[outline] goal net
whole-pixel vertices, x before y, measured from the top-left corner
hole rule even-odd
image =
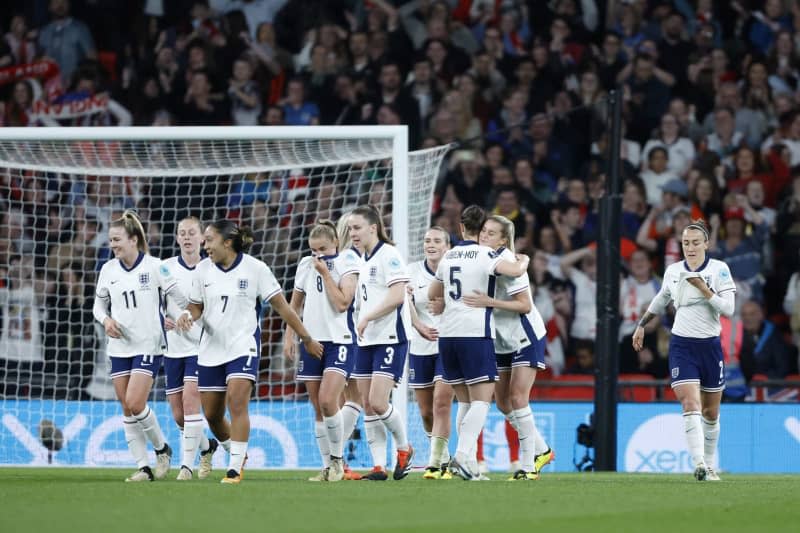
[[[422,258],[422,238],[430,222],[432,195],[446,146],[408,153],[405,126],[368,127],[34,128],[0,128],[0,412],[0,464],[47,464],[105,466],[131,466],[122,427],[121,411],[111,384],[103,328],[92,319],[95,280],[103,263],[110,259],[107,236],[109,223],[128,208],[137,208],[146,228],[151,254],[164,259],[179,254],[175,239],[177,223],[190,214],[206,221],[227,217],[253,229],[256,241],[249,252],[269,264],[289,297],[297,262],[308,251],[307,236],[316,219],[336,219],[357,205],[370,202],[380,208],[396,241],[411,262]],[[251,407],[252,426],[248,467],[319,467],[319,457],[313,433],[313,413],[303,386],[295,381],[295,364],[282,358],[282,321],[268,310],[262,320],[262,359]],[[166,403],[163,371],[157,380],[150,399],[169,441],[177,451],[180,436]],[[369,463],[364,437],[351,439],[346,452],[356,468]],[[412,423],[412,441],[424,449],[428,448],[418,423]],[[403,389],[395,395],[402,404],[407,397]],[[407,416],[416,420],[415,408],[410,404]]]

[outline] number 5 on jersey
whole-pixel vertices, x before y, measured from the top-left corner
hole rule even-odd
[[[450,297],[454,300],[459,300],[462,296],[461,292],[462,292],[461,280],[457,276],[461,271],[461,267],[454,266],[450,267],[449,276],[449,281],[451,288],[456,289],[449,292]]]

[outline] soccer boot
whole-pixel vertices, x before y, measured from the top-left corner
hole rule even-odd
[[[337,458],[331,457],[330,464],[327,470],[326,481],[333,482],[341,481],[344,477],[344,467],[342,458]]]
[[[313,482],[318,482],[325,481],[325,476],[327,467],[321,470],[320,473],[314,476],[308,478],[308,481]]]
[[[707,467],[707,471],[706,478],[707,481],[721,481],[721,479],[716,471],[711,467]]]
[[[555,459],[555,455],[553,449],[547,448],[549,449],[545,452],[536,456],[535,455],[534,463],[537,473],[541,471],[543,467],[551,463]]]
[[[212,461],[214,453],[216,452],[219,446],[218,441],[212,437],[209,441],[209,449],[200,452],[199,466],[198,471],[198,479],[206,479],[210,474],[212,470]]]
[[[441,468],[435,467],[427,467],[424,472],[422,477],[425,479],[434,480],[438,480],[442,479],[442,472]]]
[[[144,466],[135,472],[129,477],[125,479],[125,482],[134,482],[153,481],[154,477],[153,473],[149,466]]]
[[[539,477],[538,473],[534,472],[527,472],[521,469],[515,472],[507,481],[536,481]]]
[[[156,451],[156,466],[154,476],[157,479],[162,479],[166,476],[170,469],[172,451],[169,445],[166,442],[164,446],[161,450]]]
[[[229,469],[226,474],[226,475],[221,481],[222,484],[239,484],[242,478],[240,473],[237,473],[234,469]]]
[[[178,474],[175,480],[182,481],[187,481],[193,479],[193,475],[192,471],[188,466],[182,465]]]
[[[398,450],[397,453],[397,459],[395,468],[393,474],[393,480],[400,480],[406,477],[409,473],[411,469],[411,464],[414,454],[414,450],[410,443],[408,445],[408,449],[404,451]]]
[[[694,472],[694,476],[697,481],[703,481],[707,480],[708,474],[708,467],[704,464],[700,464],[696,466]]]
[[[464,480],[472,480],[475,476],[471,470],[467,466],[463,465],[453,456],[448,466],[448,470],[453,476],[457,476]]]
[[[362,475],[350,469],[348,465],[346,463],[344,466],[344,480],[360,480],[362,477]]]
[[[376,466],[367,474],[361,477],[362,480],[375,481],[385,481],[388,479],[388,475],[385,469],[381,466]]]

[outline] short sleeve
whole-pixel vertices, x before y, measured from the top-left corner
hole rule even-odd
[[[511,262],[515,262],[516,260],[514,254],[505,248],[503,248],[496,251],[491,251],[487,252],[488,258],[487,263],[487,267],[489,274],[494,275],[499,263],[504,260]]]
[[[438,281],[443,283],[445,278],[444,269],[444,265],[445,261],[443,259],[439,264],[437,268],[437,270],[435,274],[435,277]]]
[[[259,273],[258,280],[258,291],[257,296],[259,300],[269,300],[276,295],[282,292],[282,288],[278,283],[270,268],[266,265],[262,263]]]
[[[343,257],[341,265],[341,276],[343,277],[350,274],[358,274],[360,270],[360,263],[361,261],[357,254],[351,250],[347,250],[343,253]]]
[[[508,282],[506,287],[506,291],[509,296],[525,291],[530,287],[529,277],[527,273],[526,273],[518,277],[513,278]]]
[[[729,269],[728,265],[724,263],[721,263],[716,280],[714,290],[718,295],[728,291],[736,291],[736,286]]]
[[[392,250],[392,255],[388,257],[385,266],[385,276],[384,274],[385,284],[387,287],[399,282],[405,282],[409,281],[409,275],[407,267],[399,256],[396,250]]]

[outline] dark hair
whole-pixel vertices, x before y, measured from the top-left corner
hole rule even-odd
[[[370,204],[357,206],[350,214],[350,216],[357,215],[362,216],[370,225],[375,224],[377,227],[377,233],[379,240],[394,246],[394,242],[389,238],[385,228],[381,214],[377,207]]]
[[[669,159],[669,155],[667,149],[661,146],[656,146],[652,148],[648,154],[648,161],[651,161],[652,158],[655,153],[660,151],[664,155],[666,159]]]
[[[690,224],[685,227],[683,231],[691,230],[695,230],[699,231],[704,234],[705,241],[709,241],[709,230],[704,220],[701,219],[691,220]]]
[[[309,239],[314,238],[328,238],[334,245],[338,245],[338,234],[336,225],[330,220],[326,219],[322,219],[317,221],[315,225],[309,233]]]
[[[121,217],[111,222],[110,228],[124,228],[129,238],[136,237],[137,239],[137,248],[144,253],[149,253],[149,249],[145,232],[142,224],[138,216],[135,211],[129,209],[124,211]]]
[[[253,234],[249,227],[240,227],[232,221],[225,219],[218,219],[208,225],[220,234],[224,241],[231,240],[233,249],[238,253],[246,252],[253,243]]]
[[[463,225],[466,232],[471,235],[478,235],[480,232],[486,220],[487,216],[484,209],[476,205],[470,205],[462,211],[461,220],[461,224]]]

